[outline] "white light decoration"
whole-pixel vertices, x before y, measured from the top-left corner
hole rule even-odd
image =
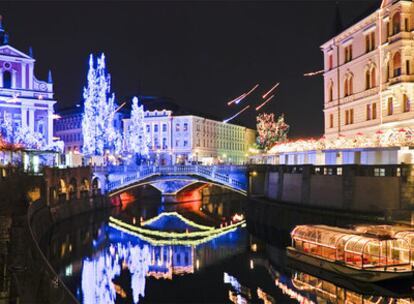
[[[134,97],[132,101],[131,116],[130,123],[128,129],[126,141],[126,146],[127,152],[135,153],[139,158],[147,158],[149,151],[149,146],[151,142],[150,137],[146,129],[144,121],[144,109],[143,105],[139,105],[139,101],[137,97]]]
[[[106,72],[105,57],[103,53],[97,60],[97,64],[95,68],[93,55],[91,53],[89,63],[89,68],[87,78],[87,85],[84,89],[83,98],[84,96],[84,111],[82,119],[82,129],[84,141],[83,149],[84,155],[104,155],[105,151],[117,154],[121,152],[122,139],[120,133],[114,126],[114,118],[116,111],[116,107],[114,93],[110,94],[110,75]]]

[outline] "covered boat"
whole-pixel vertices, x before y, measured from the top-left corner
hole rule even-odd
[[[402,238],[396,238],[380,234],[379,236],[369,235],[352,230],[338,228],[320,225],[302,225],[297,227],[291,232],[292,246],[287,248],[288,256],[295,259],[327,270],[336,273],[352,277],[354,279],[367,282],[376,282],[395,279],[412,276],[410,245],[408,241]]]

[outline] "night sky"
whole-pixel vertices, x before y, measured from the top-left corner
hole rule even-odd
[[[333,35],[336,6],[335,1],[294,1],[152,2],[76,2],[2,2],[3,23],[10,36],[10,44],[26,53],[31,45],[37,63],[35,71],[38,79],[46,80],[48,68],[52,70],[57,103],[56,110],[82,102],[81,95],[86,79],[88,56],[91,52],[97,54],[103,51],[107,58],[107,65],[112,77],[112,88],[119,104],[134,95],[155,95],[169,97],[184,108],[208,114],[223,119],[237,112],[246,104],[258,105],[261,95],[276,82],[281,82],[274,100],[262,110],[278,113],[285,113],[287,122],[291,125],[290,137],[317,136],[323,133],[323,76],[304,78],[303,73],[323,69],[323,57],[319,47]],[[364,1],[339,1],[342,24],[347,25],[380,1],[374,0]],[[258,90],[239,106],[230,108],[225,105],[227,101],[236,97],[253,87],[257,83],[261,84]],[[239,119],[245,126],[254,127],[256,111],[250,110]]]

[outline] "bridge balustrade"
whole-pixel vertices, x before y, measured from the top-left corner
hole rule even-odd
[[[119,188],[147,178],[153,175],[164,175],[177,174],[175,175],[184,174],[197,175],[204,178],[221,183],[241,191],[246,191],[246,184],[233,178],[231,178],[226,174],[215,172],[216,168],[211,166],[189,165],[179,165],[177,166],[156,166],[150,167],[146,166],[138,167],[133,171],[137,170],[132,174],[128,174],[120,178],[120,179],[107,182],[106,190],[110,192]],[[125,168],[122,169],[110,167],[111,173],[127,172]]]

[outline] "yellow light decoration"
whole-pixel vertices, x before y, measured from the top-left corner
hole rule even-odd
[[[395,128],[393,129],[389,129],[385,131],[378,130],[375,134],[365,135],[361,133],[358,133],[353,136],[345,136],[341,135],[336,138],[329,139],[324,137],[317,139],[309,138],[311,139],[301,139],[294,141],[287,142],[273,146],[267,153],[270,154],[292,152],[319,151],[324,150],[349,149],[362,148],[391,147],[399,147],[406,146],[410,147],[414,146],[414,132],[408,128],[401,128],[399,129]]]
[[[148,220],[144,221],[141,222],[141,226],[144,226],[149,225],[165,216],[173,216],[178,218],[184,222],[188,225],[192,226],[193,228],[197,228],[203,230],[211,230],[215,228],[211,226],[209,226],[201,225],[184,217],[178,213],[176,212],[165,212],[161,213],[155,217]]]
[[[197,246],[201,244],[205,243],[211,240],[226,234],[237,230],[237,228],[241,223],[234,225],[232,229],[228,229],[224,231],[217,233],[212,232],[211,235],[201,239],[193,240],[179,240],[175,239],[161,240],[156,239],[134,232],[110,222],[109,225],[111,227],[126,233],[139,238],[145,241],[154,246],[176,245],[189,246]]]
[[[181,232],[183,233],[175,232],[169,232],[152,230],[139,227],[129,224],[117,219],[110,217],[110,223],[112,223],[118,227],[120,227],[134,231],[143,235],[149,235],[164,238],[168,238],[172,239],[177,238],[179,239],[186,238],[188,239],[198,237],[203,237],[216,234],[232,229],[245,223],[245,221],[241,221],[234,224],[219,228],[211,227],[209,228],[213,228],[207,231]]]

